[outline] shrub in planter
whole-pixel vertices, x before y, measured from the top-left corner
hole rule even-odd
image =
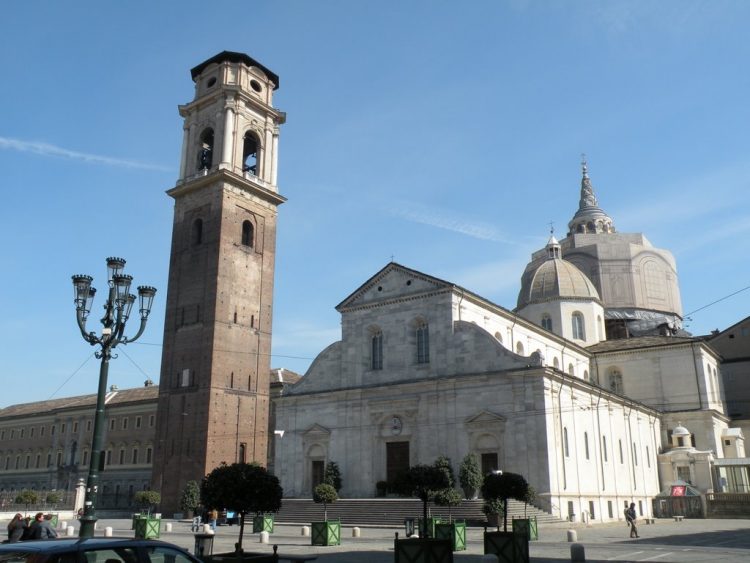
[[[485,479],[482,488],[482,493],[485,501],[492,500],[500,500],[503,502],[504,524],[504,531],[507,532],[507,500],[510,498],[517,500],[522,501],[527,497],[528,491],[528,484],[523,476],[514,473],[506,472],[489,474]]]
[[[478,459],[475,454],[471,453],[465,456],[461,463],[459,470],[459,482],[467,499],[476,498],[477,492],[482,485],[484,478],[482,474]]]
[[[432,500],[437,492],[443,489],[449,488],[449,478],[446,472],[441,468],[433,466],[423,465],[415,465],[408,470],[404,485],[406,490],[412,496],[419,498],[423,503],[423,515],[422,522],[427,522],[427,503]]]
[[[186,484],[182,492],[180,500],[180,507],[186,515],[187,518],[191,518],[200,505],[201,504],[200,493],[200,488],[198,482],[194,480],[190,480]]]
[[[489,525],[499,529],[500,523],[500,517],[504,512],[504,505],[502,500],[498,499],[485,499],[482,507],[482,511],[487,518]]]
[[[135,502],[140,506],[141,510],[147,512],[149,515],[156,507],[160,503],[161,499],[160,493],[158,491],[150,490],[143,490],[135,492],[134,498]]]
[[[338,500],[338,494],[333,486],[325,483],[323,483],[315,487],[313,494],[313,499],[315,503],[322,503],[324,507],[324,520],[321,522],[312,522],[311,537],[312,545],[340,545],[340,522],[336,520],[329,521],[327,515],[327,505]]]
[[[445,472],[448,479],[449,484],[449,488],[453,488],[455,484],[455,478],[450,458],[443,456],[439,456],[434,463],[435,467],[439,468]]]

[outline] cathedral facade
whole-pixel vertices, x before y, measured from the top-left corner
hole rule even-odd
[[[375,496],[377,481],[393,481],[412,464],[433,462],[439,455],[451,458],[455,471],[464,455],[474,453],[481,459],[483,470],[500,469],[523,474],[538,493],[541,506],[560,518],[620,519],[623,506],[635,501],[642,514],[651,514],[651,500],[670,484],[686,482],[708,491],[713,486],[709,458],[696,465],[694,452],[712,452],[713,457],[724,457],[727,437],[736,433],[726,415],[718,354],[702,338],[694,338],[681,330],[682,314],[675,263],[669,251],[654,248],[643,235],[616,233],[613,220],[599,207],[584,163],[579,207],[562,242],[552,236],[544,249],[534,253],[522,276],[521,291],[513,312],[462,287],[396,263],[388,264],[338,305],[343,336],[319,354],[304,377],[276,400],[276,429],[284,434],[276,441],[275,468],[288,496],[308,496],[321,478],[325,462],[338,462],[343,478],[342,494],[351,497]],[[691,454],[663,457],[672,448],[675,429],[681,435],[680,447]]]

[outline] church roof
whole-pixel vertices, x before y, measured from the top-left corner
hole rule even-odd
[[[275,73],[246,54],[237,52],[223,51],[222,52],[210,58],[191,69],[191,76],[194,81],[209,64],[226,62],[243,63],[250,67],[255,67],[261,70],[274,84],[274,90],[278,89],[279,85],[279,77]]]
[[[622,339],[618,339],[602,341],[586,348],[588,351],[594,353],[631,350],[647,348],[682,345],[694,342],[704,342],[703,338],[671,336],[645,336]]]

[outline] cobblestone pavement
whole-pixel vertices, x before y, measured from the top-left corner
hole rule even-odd
[[[685,520],[679,523],[669,519],[660,519],[653,525],[640,524],[640,539],[629,539],[629,529],[623,522],[592,525],[561,523],[539,524],[540,540],[530,543],[531,561],[535,563],[558,563],[570,560],[570,544],[567,540],[569,529],[576,532],[577,542],[584,546],[588,563],[608,561],[656,561],[660,563],[682,563],[703,562],[722,563],[750,561],[750,520]],[[403,537],[403,529],[362,527],[359,538],[352,537],[352,527],[342,527],[342,545],[329,547],[310,546],[310,538],[301,536],[302,525],[277,525],[268,545],[259,543],[259,535],[250,533],[251,527],[246,527],[243,542],[244,551],[271,553],[273,544],[277,545],[280,554],[317,556],[318,563],[393,563],[393,541],[396,531]],[[467,550],[455,554],[454,560],[458,563],[480,562],[483,550],[482,528],[470,528],[467,532]],[[195,538],[188,522],[164,520],[162,525],[172,521],[173,532],[163,532],[161,539],[181,546],[193,552]],[[233,551],[239,535],[239,526],[223,526],[216,528],[214,553]],[[105,526],[112,526],[114,536],[132,537],[129,520],[102,520],[98,523],[97,534],[103,534]]]

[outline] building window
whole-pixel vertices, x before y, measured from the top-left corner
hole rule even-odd
[[[36,456],[35,463],[35,468],[40,468],[41,460],[41,454],[37,454]]]
[[[150,415],[149,418],[149,427],[154,427],[155,421],[155,417],[154,415]]]
[[[92,426],[92,422],[91,420],[87,420],[86,425],[86,431],[91,431]]]
[[[574,375],[574,367],[572,363],[569,363],[567,373],[572,376]]]
[[[495,335],[494,335],[497,341],[502,344],[503,343],[503,339],[501,334],[500,332],[496,332]]]
[[[84,466],[88,464],[88,454],[89,454],[88,450],[84,450],[83,452],[82,463]]]
[[[203,222],[201,218],[196,218],[193,222],[192,226],[191,235],[191,244],[194,246],[200,245],[202,243],[203,229]]]
[[[650,461],[649,448],[647,445],[645,450],[646,452],[647,467],[650,468]]]
[[[523,356],[524,354],[524,347],[523,345],[519,340],[516,345],[516,354],[519,355]]]
[[[138,462],[138,448],[133,448],[132,453],[131,463],[133,464],[137,464]]]
[[[608,460],[607,445],[605,436],[602,436],[602,448],[604,461],[607,462]]]
[[[78,431],[78,422],[74,422],[73,425],[73,433],[77,433]]]
[[[146,463],[151,463],[152,461],[152,448],[150,447],[148,447],[146,451]]]
[[[241,243],[243,246],[252,247],[254,246],[254,228],[252,222],[249,220],[245,220],[242,224]]]
[[[190,384],[190,370],[188,369],[183,369],[181,375],[180,387],[188,387]]]
[[[565,457],[569,457],[569,450],[568,433],[567,428],[563,428],[563,439],[564,455]]]
[[[580,340],[585,340],[584,321],[583,315],[579,312],[575,312],[572,316],[572,335],[573,339]]]
[[[254,176],[258,176],[258,140],[252,132],[248,131],[244,136],[243,141],[243,172],[247,172]]]
[[[633,442],[633,451],[634,463],[636,467],[638,464],[638,460],[637,453],[636,444],[637,443]]]
[[[30,467],[30,462],[31,456],[28,454],[27,453],[25,460],[25,469],[29,469]]]
[[[47,455],[47,464],[46,462],[47,467],[50,467],[52,464],[52,455],[53,454],[49,453]]]
[[[551,332],[553,328],[552,320],[550,315],[545,313],[542,317],[541,322],[541,326],[545,329]]]
[[[137,416],[135,419],[135,427],[136,429],[140,429],[141,427],[142,418],[141,416]]]
[[[128,424],[128,418],[126,417],[125,416],[122,420],[122,428],[123,430],[127,430]]]
[[[247,447],[246,443],[240,443],[239,450],[238,461],[241,463],[246,463],[246,455]]]
[[[60,467],[61,465],[62,467],[62,452],[57,452],[56,461],[56,466]]]
[[[584,432],[584,439],[585,457],[588,461],[590,458],[589,447],[588,436],[587,432]]]
[[[608,509],[608,515],[611,520],[613,517],[613,505],[611,500],[609,500],[607,501]]]
[[[589,510],[591,520],[596,518],[595,508],[595,504],[594,501],[589,501]]]
[[[383,370],[383,343],[382,345],[383,336],[381,330],[375,330],[371,336],[371,370]]]
[[[620,395],[624,394],[624,391],[622,375],[618,369],[612,368],[609,372],[608,377],[610,390]]]
[[[197,162],[197,170],[207,170],[211,168],[212,164],[212,158],[214,142],[214,134],[213,129],[209,128],[201,132],[200,139]]]
[[[114,418],[110,419],[110,425],[109,423],[110,430],[114,430],[116,422]]]
[[[55,426],[53,423],[50,428],[50,435],[54,435],[55,433]],[[11,433],[11,438],[13,437],[12,434],[12,430]]]
[[[618,440],[619,452],[620,463],[623,464],[624,462],[623,449],[621,440]]]
[[[44,426],[40,426],[40,437],[43,437],[45,435],[45,431],[46,427]]]
[[[21,456],[17,454],[15,464],[15,469],[19,469],[20,467],[20,462]]]
[[[107,465],[111,465],[112,461],[112,450],[107,450],[106,455],[106,463]]]
[[[30,429],[30,436],[28,437],[32,438],[34,437],[34,433],[35,429],[36,428],[32,427]]]
[[[421,320],[417,325],[416,331],[417,351],[417,364],[424,364],[429,363],[429,331],[427,323]]]
[[[553,366],[555,369],[559,369],[560,363],[558,358],[554,356],[553,361]]]
[[[60,429],[61,434],[65,434],[66,430],[66,425],[67,424],[63,423],[61,425],[61,431]]]

